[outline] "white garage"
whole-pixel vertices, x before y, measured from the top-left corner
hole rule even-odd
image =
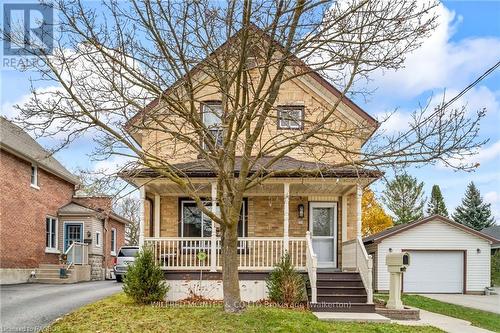
[[[389,290],[389,275],[385,261],[385,257],[388,253],[404,251],[410,253],[410,265],[403,275],[403,292],[414,293],[482,293],[490,284],[490,248],[493,238],[441,216],[432,216],[414,222],[388,229],[364,239],[364,243],[368,253],[372,255],[374,260],[374,290],[385,292]]]

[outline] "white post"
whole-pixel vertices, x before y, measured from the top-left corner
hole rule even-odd
[[[289,194],[290,184],[288,183],[284,183],[284,242],[283,246],[285,252],[289,250],[289,202],[290,192]]]
[[[161,201],[161,197],[159,194],[155,194],[154,207],[154,236],[156,237],[160,237],[160,222],[161,224],[160,217],[161,219],[160,213]]]
[[[341,231],[342,242],[346,242],[347,240],[347,200],[348,196],[347,195],[343,195],[342,198],[342,233]]]
[[[357,221],[356,233],[358,238],[362,237],[362,188],[360,184],[357,184],[356,193],[356,200],[357,210],[356,208],[357,214]]]
[[[212,219],[211,226],[211,243],[210,260],[211,268],[210,266],[210,271],[215,272],[217,268],[216,264],[216,228],[215,223]],[[213,214],[216,214],[217,200],[217,185],[214,181],[212,184],[211,182],[211,210]]]
[[[145,187],[144,185],[139,188],[140,194],[140,207],[139,234],[139,246],[142,248],[144,244],[144,228],[145,220],[144,222],[145,216],[145,202],[146,198]]]

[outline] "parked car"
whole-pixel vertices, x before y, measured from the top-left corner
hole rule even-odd
[[[128,269],[128,266],[132,264],[135,260],[136,255],[139,251],[139,246],[124,246],[121,247],[115,260],[116,260],[114,267],[114,272],[117,282],[122,282],[125,276]]]

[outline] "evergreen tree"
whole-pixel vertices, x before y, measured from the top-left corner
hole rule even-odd
[[[494,224],[494,219],[491,211],[490,204],[484,203],[479,191],[472,181],[468,186],[464,197],[460,206],[457,207],[453,217],[455,221],[479,231]]]
[[[448,213],[439,185],[433,185],[431,193],[431,197],[429,203],[428,202],[427,214],[430,215],[442,215],[440,216],[448,217]]]
[[[423,196],[423,182],[418,182],[416,178],[406,174],[398,176],[393,180],[387,184],[382,197],[384,203],[393,214],[393,220],[396,225],[414,221],[423,217],[423,210],[425,202],[425,198]]]

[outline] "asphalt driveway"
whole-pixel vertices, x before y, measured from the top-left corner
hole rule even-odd
[[[0,332],[36,332],[44,328],[54,320],[82,306],[118,292],[122,290],[122,284],[114,281],[96,281],[62,285],[32,284],[4,285],[0,286]]]
[[[423,296],[444,302],[463,306],[496,313],[500,313],[500,295],[481,295],[447,294],[423,294]]]

